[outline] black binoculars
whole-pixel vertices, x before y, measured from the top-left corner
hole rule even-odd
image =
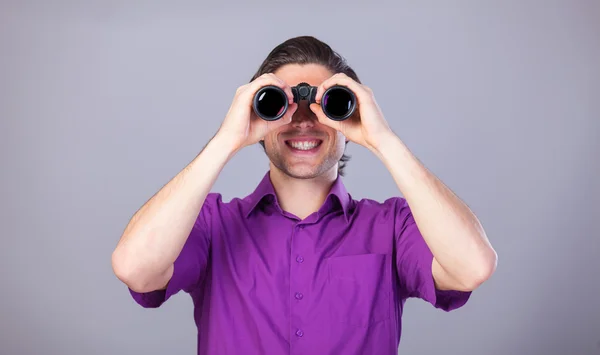
[[[253,104],[253,108],[257,116],[267,121],[274,121],[284,116],[288,108],[288,98],[284,90],[276,86],[265,86],[258,90],[254,97]],[[321,106],[325,115],[329,118],[336,121],[342,121],[348,119],[354,112],[356,108],[357,102],[355,94],[345,86],[336,85],[326,90],[322,97]],[[316,102],[315,99],[317,91],[317,87],[303,82],[292,88],[293,98],[293,103],[299,103],[300,100],[307,100],[309,105]]]

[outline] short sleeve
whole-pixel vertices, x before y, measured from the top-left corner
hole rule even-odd
[[[433,255],[421,234],[405,199],[398,199],[395,214],[395,260],[400,287],[400,294],[402,298],[417,298],[427,301],[435,307],[446,311],[450,311],[462,307],[470,299],[471,292],[448,290],[440,290],[435,287],[432,271]]]
[[[156,308],[160,306],[172,296],[182,291],[189,293],[202,282],[209,258],[211,230],[210,228],[212,215],[217,208],[216,204],[220,201],[220,196],[216,194],[209,194],[206,198],[202,208],[182,249],[175,261],[173,274],[165,290],[158,290],[144,293],[140,293],[129,289],[130,294],[137,303],[143,307],[148,308]]]

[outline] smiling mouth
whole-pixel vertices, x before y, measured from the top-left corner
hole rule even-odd
[[[309,151],[317,148],[321,145],[323,141],[318,139],[311,139],[309,140],[289,140],[285,141],[285,144],[295,150],[304,151]]]

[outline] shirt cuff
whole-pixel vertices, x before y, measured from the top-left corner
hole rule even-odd
[[[427,277],[422,278],[424,281],[420,288],[420,292],[424,300],[432,304],[436,308],[446,311],[451,311],[459,308],[465,305],[469,299],[472,293],[471,291],[445,290],[440,290],[435,287],[435,282],[432,274],[431,273],[431,267],[433,260],[433,255],[429,253],[423,256],[422,265],[429,265],[429,267],[424,269],[430,270],[426,273]]]
[[[140,305],[145,308],[155,308],[159,307],[171,297],[179,292],[183,287],[184,282],[183,278],[185,273],[183,271],[182,259],[178,258],[174,263],[174,269],[173,274],[165,290],[157,290],[143,293],[137,292],[128,287],[129,291],[134,300]]]

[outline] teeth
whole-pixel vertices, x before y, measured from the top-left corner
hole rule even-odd
[[[319,145],[319,141],[292,141],[294,142],[289,142],[290,146],[291,146],[296,149],[303,150],[309,150],[314,148]]]

